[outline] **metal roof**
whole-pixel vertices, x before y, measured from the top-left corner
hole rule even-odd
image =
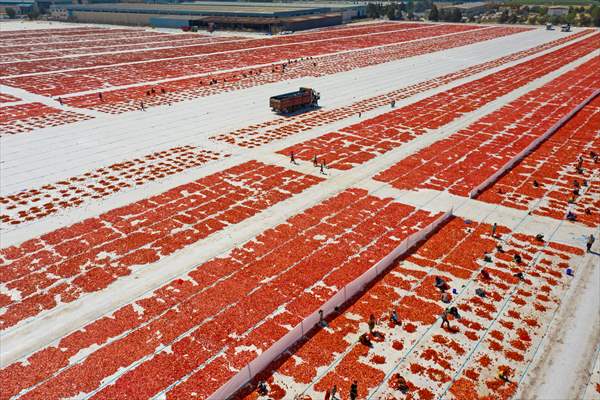
[[[178,15],[197,15],[230,16],[279,17],[285,17],[311,14],[326,13],[330,9],[315,7],[313,8],[282,5],[272,6],[257,5],[245,3],[234,3],[221,2],[217,3],[185,4],[113,3],[81,4],[68,4],[63,6],[70,10],[79,11],[109,12]]]

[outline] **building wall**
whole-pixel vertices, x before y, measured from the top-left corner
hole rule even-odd
[[[171,8],[167,5],[161,4],[159,9],[152,9],[147,3],[138,9],[137,5],[132,7],[126,8],[119,5],[100,4],[94,5],[61,4],[55,5],[50,8],[52,18],[60,20],[73,20],[78,22],[136,26],[148,26],[178,28],[184,26],[189,26],[189,20],[198,19],[197,12],[180,7]],[[269,22],[264,26],[256,27],[260,30],[291,30],[296,31],[340,24],[358,16],[356,9],[345,9],[334,16],[314,14],[323,17],[316,19],[308,18],[303,21],[287,21],[274,18],[274,22]],[[240,17],[243,13],[238,12],[234,13],[213,13],[217,14],[228,14],[224,17]],[[253,24],[251,15],[243,15],[249,17],[247,24],[243,22],[237,23],[248,26],[243,28],[250,28]],[[315,7],[310,10],[326,10],[322,7]],[[203,10],[200,14],[206,14]],[[261,18],[266,17],[262,14]]]
[[[308,20],[286,25],[283,28],[283,30],[299,31],[301,30],[312,29],[321,27],[337,25],[342,23],[342,15],[340,15],[324,18],[313,20]]]
[[[567,15],[568,13],[568,8],[566,7],[549,7],[547,12],[549,16],[558,16]]]
[[[150,17],[149,22],[152,27],[167,28],[172,28],[176,29],[180,28],[184,26],[189,26],[189,20],[173,18],[163,17]]]
[[[50,14],[51,18],[59,20],[67,20],[69,15],[68,11],[64,8],[58,7],[52,7],[50,10]]]
[[[77,22],[105,24],[130,25],[131,26],[150,26],[150,19],[155,16],[148,14],[119,13],[103,12],[90,12],[72,11],[72,15]]]

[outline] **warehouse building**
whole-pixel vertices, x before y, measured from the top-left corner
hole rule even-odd
[[[63,4],[50,7],[51,18],[78,22],[175,28],[198,27],[213,27],[217,29],[230,29],[253,30],[275,33],[283,31],[296,31],[340,24],[365,15],[367,6],[341,3],[333,5],[312,3],[249,3],[227,2],[195,2],[193,3],[108,3],[92,4]]]
[[[451,11],[455,9],[458,9],[464,17],[469,17],[479,15],[486,12],[489,6],[489,3],[483,2],[468,2],[470,3],[454,4],[450,4],[438,5],[438,9],[442,10]]]

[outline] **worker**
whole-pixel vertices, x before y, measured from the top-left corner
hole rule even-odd
[[[402,377],[399,373],[395,373],[393,376],[392,381],[392,387],[395,389],[400,391],[405,394],[408,390],[409,389],[406,381],[404,377]]]
[[[582,156],[580,155],[578,159],[577,170],[581,170],[582,168],[583,161],[584,161]]]
[[[268,393],[268,388],[266,384],[266,383],[267,382],[260,380],[257,386],[257,390],[260,396],[266,396]]]
[[[514,276],[520,280],[524,280],[524,276],[523,272],[517,272],[519,273],[515,273]]]
[[[148,89],[146,92],[147,97],[148,96],[150,96],[150,92]]]
[[[587,252],[591,252],[591,249],[595,241],[595,236],[594,238],[593,234],[590,234],[590,235],[587,240],[586,246],[587,250]]]
[[[103,101],[103,96],[101,92],[97,93],[99,94],[99,97],[100,101]]]
[[[151,88],[151,94],[155,94],[156,92],[154,88]]]
[[[319,166],[317,157],[318,156],[314,155],[313,160],[313,165],[314,167],[318,167]]]
[[[576,198],[575,195],[573,195],[568,199],[568,203],[570,204],[574,204],[576,202]]]
[[[395,100],[392,100],[391,103],[391,108],[394,108],[396,103]]]
[[[161,94],[163,94],[163,96],[166,92],[164,88],[161,88]]]
[[[504,367],[500,367],[498,370],[498,378],[505,382],[509,382],[509,372],[508,368]]]
[[[335,383],[331,390],[331,399],[334,400],[336,399],[337,389],[337,385],[336,387]]]
[[[290,163],[294,164],[298,164],[297,163],[295,159],[294,152],[292,151],[290,155]]]
[[[544,235],[542,234],[537,234],[535,238],[536,238],[536,240],[540,242],[544,242]]]
[[[350,391],[350,399],[352,400],[356,400],[358,396],[358,385],[356,380],[354,380],[351,386]]]
[[[486,294],[484,290],[480,288],[477,288],[475,291],[476,295],[478,295],[480,297],[485,298],[486,296]]]
[[[324,319],[324,317],[323,310],[319,310],[319,325],[322,327],[327,327],[327,323]]]
[[[369,320],[368,322],[369,332],[372,334],[376,324],[376,320],[374,314],[370,314]]]
[[[570,210],[567,214],[566,219],[572,222],[576,221],[577,218],[575,214],[571,211]]]
[[[520,264],[522,261],[522,257],[517,253],[515,253],[513,257],[513,260],[518,264]]]
[[[320,173],[324,175],[326,175],[325,170],[324,172],[325,164],[323,161],[320,166]]]
[[[449,304],[451,301],[451,295],[447,292],[443,292],[441,295],[441,301],[444,303]]]
[[[454,306],[450,308],[450,314],[454,316],[455,318],[460,320],[461,318],[460,313],[459,315],[457,307]]]
[[[492,237],[495,237],[496,235],[497,227],[497,223],[495,222],[492,227]]]
[[[536,189],[537,188],[540,186],[537,180],[535,180],[533,181],[533,185]]]
[[[441,316],[442,320],[441,326],[443,329],[444,325],[445,324],[446,324],[448,329],[451,329],[450,322],[449,324],[448,315],[450,314],[450,310],[451,309],[447,308],[442,312]]]
[[[590,152],[590,156],[594,162],[595,163],[597,163],[599,158],[598,154],[596,152],[592,151]]]
[[[142,100],[140,103],[140,107],[142,111],[145,111],[144,103]]]
[[[358,118],[361,118],[362,114],[360,111],[358,114]]]
[[[359,336],[359,342],[364,345],[368,347],[372,347],[372,343],[367,333],[365,332]]]
[[[488,270],[482,269],[481,271],[481,275],[484,280],[491,280],[491,276],[490,275],[487,271]]]
[[[446,282],[441,278],[442,277],[436,276],[434,286],[439,289],[443,292],[443,291],[447,290],[447,286]]]
[[[390,321],[395,325],[401,325],[401,321],[399,319],[396,309],[395,309],[390,312]]]
[[[62,101],[61,97],[58,97],[58,101],[60,105],[63,105],[63,101]]]
[[[330,400],[331,398],[331,393],[329,389],[327,389],[325,393],[324,400]]]

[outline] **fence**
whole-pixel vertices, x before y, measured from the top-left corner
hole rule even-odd
[[[392,263],[396,259],[422,240],[452,216],[452,209],[438,218],[425,228],[405,239],[390,253],[368,270],[341,289],[317,310],[308,316],[295,327],[268,349],[258,356],[210,396],[208,400],[220,400],[228,398],[241,388],[298,341],[320,321],[319,311],[323,311],[324,316],[329,315],[355,295],[363,291],[365,287],[381,275]]]

